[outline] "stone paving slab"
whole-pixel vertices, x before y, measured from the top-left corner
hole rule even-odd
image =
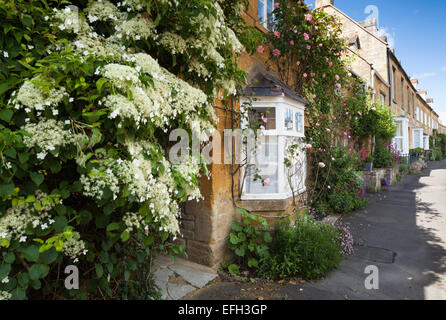
[[[167,256],[160,256],[155,259],[153,264],[154,276],[154,280],[156,284],[161,290],[163,300],[178,300],[190,293],[205,286],[217,277],[216,271],[210,268],[179,258],[175,261],[171,258]]]

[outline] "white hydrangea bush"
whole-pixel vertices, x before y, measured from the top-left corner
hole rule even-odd
[[[198,180],[207,167],[203,159],[191,154],[179,163],[169,161],[169,149],[173,143],[167,139],[171,131],[179,128],[198,138],[200,143],[206,142],[217,121],[213,106],[215,100],[225,94],[235,94],[235,85],[243,72],[234,68],[236,56],[244,50],[235,34],[227,25],[218,1],[201,2],[125,0],[115,4],[107,0],[89,1],[86,8],[70,6],[53,10],[45,19],[56,35],[34,73],[34,77],[25,80],[19,89],[12,93],[8,103],[19,116],[16,123],[22,136],[20,143],[28,155],[19,161],[29,162],[31,185],[15,188],[8,200],[13,204],[0,217],[0,247],[14,249],[17,245],[39,250],[40,254],[57,251],[69,263],[94,263],[99,279],[109,279],[97,285],[111,296],[110,278],[122,276],[121,271],[131,267],[124,261],[116,261],[120,268],[105,267],[107,250],[122,250],[126,247],[111,247],[110,242],[133,242],[125,250],[139,250],[181,235],[179,221],[182,203],[202,199]],[[177,14],[196,7],[199,13],[194,17]],[[37,277],[44,277],[55,270],[40,268]],[[11,298],[8,290],[3,291],[0,283],[1,299]],[[166,21],[157,21],[156,17],[163,12]],[[16,170],[14,164],[8,163],[6,170]],[[18,171],[22,179],[29,174]],[[173,24],[170,17],[180,17]],[[28,189],[34,193],[24,193]]]

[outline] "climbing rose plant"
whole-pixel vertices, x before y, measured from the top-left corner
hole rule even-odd
[[[150,278],[151,257],[160,251],[175,255],[182,252],[182,246],[167,241],[179,236],[180,205],[187,200],[200,200],[199,176],[207,168],[200,157],[190,156],[180,163],[171,163],[167,157],[170,144],[168,134],[172,129],[181,128],[199,137],[201,142],[207,141],[206,130],[212,129],[216,119],[212,105],[215,98],[235,93],[236,83],[247,75],[237,67],[236,58],[245,49],[237,37],[243,33],[239,15],[244,4],[240,1],[230,1],[237,5],[226,15],[220,5],[227,9],[226,1],[126,0],[117,3],[109,1],[47,1],[5,1],[0,4],[0,10],[3,26],[0,41],[1,64],[0,73],[3,83],[0,87],[0,201],[0,299],[51,298],[152,298],[157,296]],[[65,266],[75,264],[80,269],[80,289],[65,290],[63,277]]]
[[[330,176],[336,176],[338,168],[336,164],[338,151],[336,146],[344,142],[344,133],[351,132],[354,123],[358,123],[363,111],[369,104],[369,94],[361,80],[355,77],[350,70],[351,59],[348,53],[348,48],[345,40],[342,36],[342,24],[333,16],[320,9],[311,10],[311,6],[301,1],[292,2],[286,1],[278,1],[275,5],[273,13],[274,20],[273,29],[268,34],[266,42],[257,48],[258,52],[270,51],[269,67],[277,73],[285,83],[304,96],[308,102],[305,115],[307,123],[306,132],[307,145],[300,145],[300,150],[308,154],[308,165],[309,171],[307,205],[311,206],[317,202],[327,203],[329,195],[337,191],[329,184]],[[347,168],[342,167],[340,174],[346,170],[354,170],[358,168]],[[355,184],[360,184],[359,180],[355,177]],[[359,198],[356,190],[354,197]]]

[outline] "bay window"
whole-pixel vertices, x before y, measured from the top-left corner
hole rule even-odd
[[[306,160],[303,140],[305,136],[304,123],[304,115],[305,107],[303,103],[283,95],[281,96],[266,96],[262,97],[256,96],[255,101],[251,101],[249,105],[243,104],[247,99],[241,98],[242,108],[250,108],[246,110],[249,115],[248,119],[242,122],[242,128],[248,128],[254,123],[261,123],[262,127],[261,134],[257,137],[258,141],[255,152],[245,151],[250,157],[249,164],[243,167],[241,176],[242,200],[281,200],[290,198],[295,194],[305,192],[306,166]],[[291,163],[285,164],[285,160],[288,155],[288,148],[293,145],[299,145],[298,152]]]

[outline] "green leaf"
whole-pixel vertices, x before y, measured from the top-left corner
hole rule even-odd
[[[0,281],[7,277],[9,273],[11,270],[11,265],[9,264],[4,264],[0,265]]]
[[[38,186],[40,186],[44,180],[44,175],[40,173],[30,172],[30,176],[33,182]]]
[[[240,242],[238,237],[235,234],[231,233],[230,236],[229,240],[231,244],[235,244],[234,245],[239,243]]]
[[[101,264],[95,264],[95,268],[97,277],[100,278],[102,277],[104,272],[103,268]]]
[[[44,252],[40,253],[38,260],[39,263],[44,264],[50,265],[51,264],[55,261],[56,261],[58,254],[55,248],[51,248],[51,249]]]
[[[154,235],[150,234],[152,235],[150,235],[144,239],[144,244],[145,246],[150,247],[154,241],[155,239]]]
[[[14,290],[13,289],[12,294],[11,299],[14,300],[26,300],[26,298],[27,298],[25,289],[19,286]]]
[[[31,285],[33,289],[37,290],[41,289],[41,281],[39,280],[35,280],[31,279],[30,282]]]
[[[25,273],[19,273],[18,277],[17,275],[18,284],[22,287],[27,287],[29,283],[29,276],[27,272],[23,272]]]
[[[119,223],[114,222],[107,225],[107,226],[106,230],[109,235],[113,237],[117,234],[111,231],[115,231],[119,229],[120,227]]]
[[[126,230],[122,232],[120,237],[123,242],[126,242],[130,237],[130,233]]]
[[[272,238],[270,233],[269,232],[265,232],[264,235],[264,239],[266,243],[270,243],[272,242]]]
[[[106,78],[100,78],[98,81],[97,79],[96,86],[100,94],[102,91],[102,87],[103,89],[104,84],[108,82],[108,79]]]
[[[15,255],[11,252],[9,252],[4,256],[3,261],[8,264],[12,264],[15,260]]]
[[[239,232],[243,230],[243,229],[242,225],[238,222],[234,222],[231,227],[232,227],[233,230],[237,232]]]
[[[13,193],[15,185],[12,183],[8,184],[0,184],[0,197],[5,198],[9,196]]]
[[[13,148],[9,148],[4,151],[4,154],[9,157],[15,159],[17,155],[17,153],[15,149]]]
[[[129,270],[126,270],[124,273],[124,277],[125,281],[128,281],[130,277],[131,273]]]
[[[243,247],[238,247],[240,248],[236,248],[235,251],[234,251],[237,256],[244,257],[245,255],[245,248]]]
[[[248,267],[252,268],[256,268],[258,267],[258,263],[257,259],[253,258],[250,258],[248,261]]]
[[[31,266],[29,270],[30,279],[35,280],[37,280],[46,277],[50,269],[48,265],[40,264],[35,264]]]
[[[228,266],[228,270],[231,275],[237,275],[239,272],[239,266],[235,264],[232,264]]]
[[[20,250],[21,254],[22,257],[26,260],[32,262],[37,262],[39,255],[39,249],[37,246],[33,245],[30,246]]]
[[[5,121],[9,123],[11,120],[14,113],[11,109],[4,109],[0,111],[0,119]]]
[[[18,158],[19,156],[19,162],[23,164],[24,163],[26,163],[29,159],[30,156],[29,153],[19,153]]]

